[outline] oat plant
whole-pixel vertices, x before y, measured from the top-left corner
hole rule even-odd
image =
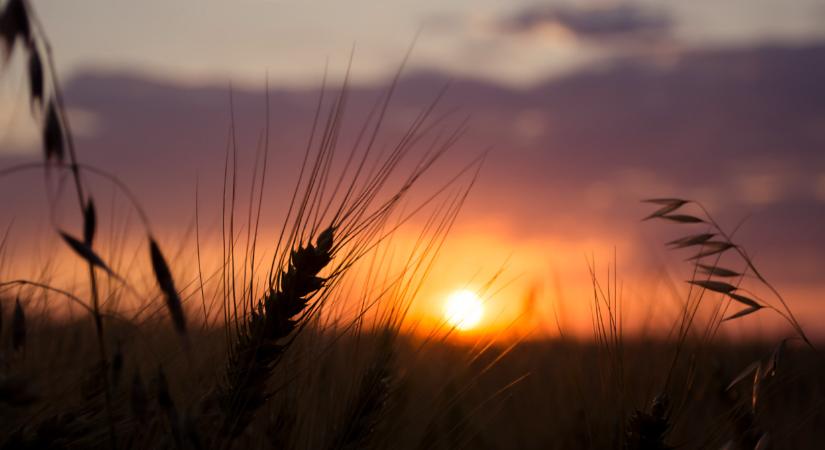
[[[713,337],[720,326],[727,321],[743,319],[762,310],[769,310],[780,316],[794,331],[794,335],[779,342],[772,354],[748,365],[727,385],[726,390],[730,390],[745,380],[752,380],[750,400],[747,410],[744,414],[751,417],[748,428],[758,449],[767,444],[768,434],[757,431],[752,417],[760,401],[761,388],[765,381],[776,374],[786,345],[790,340],[799,340],[821,357],[817,348],[809,338],[784,297],[759,269],[743,245],[739,244],[733,239],[736,229],[729,231],[725,230],[703,204],[696,201],[678,198],[656,198],[643,201],[659,207],[643,220],[658,219],[685,226],[702,227],[701,230],[666,243],[671,250],[689,249],[694,252],[686,260],[692,264],[693,276],[686,282],[692,287],[682,315],[676,351],[665,384],[667,390],[680,352],[684,347],[688,332],[694,322],[702,299],[707,292],[718,294],[726,301],[714,304],[704,338],[708,340]],[[720,265],[722,258],[729,255],[727,261],[736,261],[743,269]],[[768,291],[769,297],[757,295],[754,288],[760,286]],[[739,310],[725,315],[729,304],[740,305]],[[696,296],[691,296],[694,286],[700,290]],[[752,278],[757,286],[752,287],[747,284]],[[696,213],[690,214],[684,211],[692,207]]]

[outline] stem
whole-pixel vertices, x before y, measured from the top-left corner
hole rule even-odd
[[[51,45],[43,26],[35,14],[31,5],[27,0],[26,5],[32,23],[36,24],[38,31],[38,36],[45,51],[53,95],[60,121],[63,127],[64,140],[69,151],[70,167],[79,205],[81,216],[84,216],[85,206],[85,196],[81,179],[76,151],[56,69]],[[92,263],[88,262],[89,281],[92,299],[92,308],[99,352],[100,364],[103,369],[103,381],[108,422],[108,428],[111,448],[115,449],[117,445],[111,397],[111,389],[107,373],[108,363],[104,334],[102,317],[100,312],[99,297],[96,274]],[[87,243],[91,247],[92,243]]]

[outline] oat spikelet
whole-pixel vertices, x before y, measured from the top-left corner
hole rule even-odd
[[[92,198],[90,197],[86,203],[83,214],[84,221],[83,222],[84,226],[83,233],[83,241],[87,246],[91,247],[93,243],[96,231],[97,225],[96,212]]]
[[[88,262],[90,265],[98,267],[111,276],[118,277],[115,273],[91,247],[88,243],[83,242],[65,232],[59,231],[60,235],[70,248],[79,256]]]
[[[43,141],[45,157],[46,161],[49,162],[54,159],[59,163],[63,163],[65,152],[65,147],[63,127],[58,116],[58,111],[53,101],[50,101],[48,105],[45,119],[45,123],[43,127]]]
[[[33,47],[29,54],[28,69],[28,74],[30,89],[30,100],[33,108],[35,104],[42,108],[44,93],[44,76],[42,62],[38,51]]]
[[[3,42],[6,61],[10,58],[15,44],[19,38],[28,45],[31,41],[31,29],[28,17],[26,6],[23,0],[9,0],[0,15],[0,38]]]
[[[159,247],[154,239],[150,237],[150,255],[153,268],[158,284],[165,297],[167,307],[173,322],[176,331],[182,335],[186,335],[186,319],[182,307],[182,303],[176,288],[168,265]]]

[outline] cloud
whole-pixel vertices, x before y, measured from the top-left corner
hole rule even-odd
[[[646,212],[637,201],[642,197],[675,195],[695,198],[709,205],[725,224],[733,224],[753,212],[741,234],[744,244],[753,243],[777,279],[822,280],[814,270],[825,264],[825,236],[821,233],[825,196],[825,137],[816,126],[825,115],[825,45],[689,51],[670,67],[664,68],[633,60],[577,73],[527,89],[515,89],[476,80],[456,78],[442,103],[445,112],[456,106],[472,115],[469,131],[448,156],[451,165],[438,174],[448,173],[490,146],[494,148],[461,217],[471,222],[508,222],[519,233],[514,239],[562,238],[581,243],[593,235],[608,243],[621,242],[639,234],[639,218]],[[155,225],[183,226],[191,220],[194,186],[198,179],[204,216],[221,205],[206,199],[220,198],[229,120],[228,90],[222,85],[188,87],[121,74],[87,73],[65,85],[68,104],[95,115],[94,133],[77,138],[84,161],[113,172],[144,200]],[[273,159],[269,180],[272,202],[267,211],[281,211],[282,192],[290,192],[295,167],[300,164],[319,92],[275,87],[270,91]],[[449,75],[431,73],[406,75],[399,83],[377,148],[394,145],[418,110],[442,88]],[[263,90],[235,90],[234,102],[239,154],[239,173],[250,173],[265,115]],[[346,148],[383,86],[363,84],[350,92],[342,145]],[[0,179],[0,204],[11,205],[42,201],[42,177]],[[786,254],[817,262],[812,265],[781,264]],[[645,242],[667,239],[649,235],[662,227],[649,226]],[[10,156],[1,155],[0,168],[12,163]]]
[[[5,124],[0,130],[0,156],[19,156],[40,154],[41,132],[27,103],[23,108],[19,103],[10,102],[4,99],[0,101],[0,123]],[[74,135],[79,138],[91,137],[98,131],[99,119],[93,112],[77,108],[70,107],[67,111]]]
[[[550,33],[567,36],[577,39],[604,43],[618,41],[641,41],[669,37],[673,24],[671,18],[663,12],[645,9],[631,4],[579,8],[555,6],[533,6],[500,21],[499,29],[512,33]]]

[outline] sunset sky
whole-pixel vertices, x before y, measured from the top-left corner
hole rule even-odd
[[[778,44],[805,44],[825,37],[821,24],[825,9],[822,0],[753,0],[670,2],[644,1],[578,0],[549,2],[472,0],[442,1],[424,0],[375,3],[370,1],[227,1],[217,0],[171,2],[152,0],[135,3],[99,1],[68,2],[55,0],[36,2],[60,54],[60,66],[67,75],[89,68],[127,70],[185,83],[234,81],[259,86],[262,74],[268,71],[272,82],[313,87],[327,57],[333,67],[343,67],[354,44],[358,47],[355,67],[359,82],[368,83],[383,79],[396,68],[399,58],[419,31],[420,35],[410,69],[426,69],[524,88],[598,63],[629,56],[645,56],[665,64],[686,50]]]
[[[390,110],[383,143],[391,143],[447,82],[452,82],[439,111],[457,110],[447,125],[469,118],[467,133],[424,185],[426,192],[488,148],[489,155],[415,311],[420,318],[439,315],[445,298],[456,289],[479,288],[501,269],[482,322],[497,330],[523,315],[527,329],[554,334],[554,309],[567,317],[566,326],[586,335],[590,325],[588,260],[593,259],[604,278],[615,253],[627,311],[641,327],[650,313],[667,328],[679,309],[668,279],[683,293],[687,254],[667,252],[662,243],[686,233],[678,225],[639,221],[652,209],[638,200],[651,197],[684,197],[702,201],[730,230],[745,220],[737,236],[818,337],[825,335],[825,237],[825,0],[646,1],[360,1],[33,1],[52,41],[82,159],[115,174],[133,189],[170,245],[192,224],[196,178],[200,184],[203,214],[216,213],[221,185],[230,112],[229,91],[232,85],[242,170],[250,167],[264,122],[265,79],[271,92],[274,180],[269,197],[278,198],[300,160],[326,63],[333,85],[341,81],[354,45],[352,100],[346,121],[349,139],[412,45],[416,42]],[[43,176],[31,174],[0,178],[1,230],[14,219],[12,251],[42,261],[58,245],[44,209]],[[20,62],[12,59],[0,84],[0,168],[41,158],[38,131],[30,116]],[[767,314],[744,325],[728,323],[730,332],[780,328]],[[5,271],[33,272],[30,264]],[[204,225],[214,237],[216,218]],[[40,236],[34,245],[23,237]]]

